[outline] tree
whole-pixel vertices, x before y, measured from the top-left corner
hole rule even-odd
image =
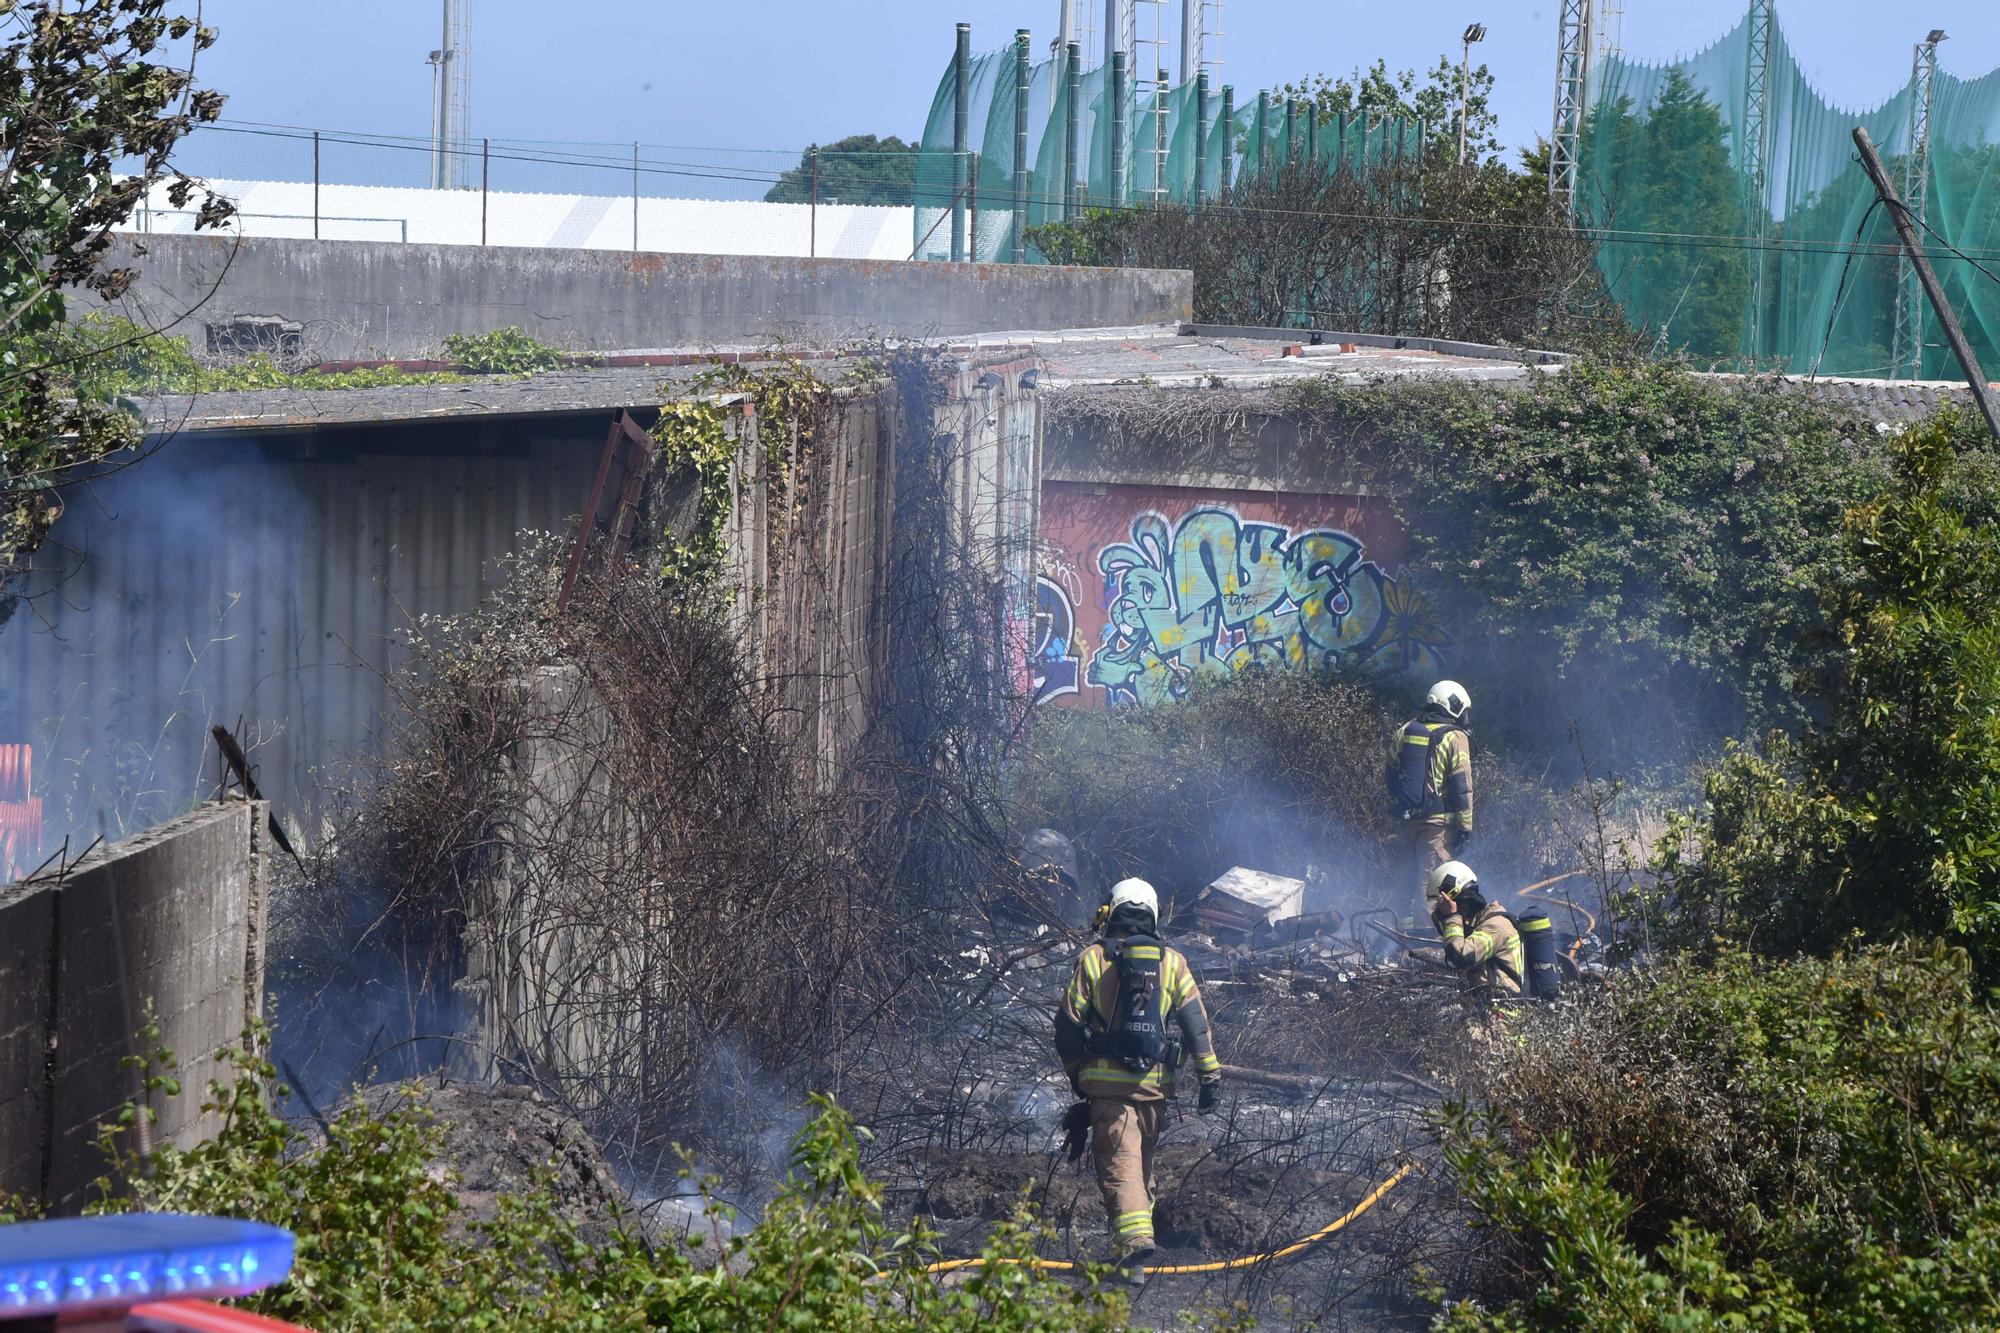
[[[107,261],[111,235],[155,182],[171,178],[169,198],[177,209],[201,193],[196,226],[213,227],[227,219],[232,208],[171,167],[169,155],[186,133],[220,115],[222,95],[194,86],[194,58],[213,43],[214,31],[172,10],[171,0],[0,0],[0,262],[0,624],[12,614],[28,562],[61,510],[53,488],[64,477],[140,439],[134,416],[90,391],[85,381],[92,359],[119,349],[96,346],[81,351],[63,334],[68,292],[87,291],[112,300],[126,292],[137,273]],[[185,67],[169,62],[176,44],[187,50]]]
[[[2000,628],[1990,614],[2000,590],[2000,461],[1959,437],[1977,434],[1972,421],[1948,413],[1892,441],[1893,477],[1877,498],[1846,510],[1847,569],[1821,586],[1828,605],[1821,635],[1832,647],[1824,668],[1803,680],[1803,703],[1817,718],[1794,737],[1731,752],[1708,774],[1700,814],[1678,821],[1664,845],[1660,899],[1671,938],[1698,948],[1718,938],[1747,943],[1760,952],[1832,951],[1854,930],[1879,938],[1905,932],[1947,935],[1970,951],[1988,980],[2000,974],[2000,829],[1992,815],[2000,790]]]
[[[1744,345],[1750,296],[1748,252],[1739,245],[1710,240],[1748,235],[1744,180],[1731,163],[1728,125],[1721,112],[1680,68],[1670,69],[1655,101],[1643,110],[1622,99],[1585,126],[1585,159],[1600,165],[1586,178],[1585,205],[1598,225],[1615,229],[1602,248],[1602,265],[1614,293],[1635,322],[1654,332],[1660,349],[1681,349],[1706,360],[1735,361]]]
[[[1407,69],[1391,74],[1382,60],[1337,79],[1320,73],[1280,88],[1281,95],[1310,101],[1320,125],[1328,125],[1338,116],[1365,113],[1370,116],[1423,120],[1432,145],[1450,144],[1454,159],[1460,103],[1460,65],[1443,55],[1419,87],[1415,72]],[[1467,160],[1477,161],[1495,158],[1503,148],[1497,136],[1497,116],[1489,107],[1495,79],[1483,63],[1466,71]]]
[[[817,155],[817,200],[822,203],[909,206],[913,200],[918,148],[893,135],[886,138],[863,134],[849,136],[828,145],[807,147],[797,167],[785,171],[764,197],[767,202],[802,203],[813,200],[814,160]]]

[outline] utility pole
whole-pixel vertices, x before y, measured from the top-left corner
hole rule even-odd
[[[1942,29],[1934,29],[1914,47],[1908,143],[1904,165],[1903,195],[1919,226],[1927,219],[1928,147],[1938,44],[1948,36]],[[1915,279],[1911,264],[1907,259],[1899,264],[1892,352],[1892,376],[1916,379],[1921,373],[1922,333],[1922,292]]]
[[[1462,37],[1461,88],[1461,101],[1458,132],[1457,163],[1463,166],[1467,149],[1467,126],[1469,115],[1469,46],[1482,41],[1487,33],[1484,24],[1475,22],[1467,26]]]
[[[1996,441],[2000,441],[2000,422],[1987,381],[1923,251],[1920,235],[1909,210],[1891,182],[1865,126],[1856,126],[1853,135],[1863,166],[1877,190],[1879,199],[1886,204],[1921,289],[1931,306],[1964,373],[1977,404]]]

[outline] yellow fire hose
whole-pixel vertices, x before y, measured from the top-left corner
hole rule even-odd
[[[1145,1275],[1191,1275],[1243,1269],[1293,1256],[1325,1240],[1364,1214],[1407,1177],[1414,1165],[1406,1163],[1378,1185],[1352,1209],[1320,1230],[1278,1249],[1260,1254],[1204,1263],[1144,1267]],[[989,1261],[1005,1266],[1024,1266],[1046,1271],[1073,1271],[1080,1267],[1077,1262],[1064,1260],[1011,1258]],[[940,1261],[926,1266],[926,1273],[940,1274],[989,1263],[983,1256]]]

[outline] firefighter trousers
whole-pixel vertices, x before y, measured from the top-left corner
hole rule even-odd
[[[1093,1154],[1097,1180],[1107,1211],[1116,1248],[1121,1255],[1153,1246],[1153,1161],[1167,1103],[1164,1099],[1132,1100],[1123,1097],[1090,1097]]]
[[[1428,919],[1430,906],[1427,890],[1430,871],[1454,858],[1460,838],[1456,832],[1444,824],[1413,820],[1404,824],[1415,885],[1415,904],[1412,916],[1420,925]]]

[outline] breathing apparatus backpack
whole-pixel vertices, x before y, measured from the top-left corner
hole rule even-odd
[[[1404,818],[1416,818],[1438,813],[1443,809],[1442,793],[1432,786],[1433,759],[1437,748],[1448,734],[1463,729],[1451,721],[1431,722],[1417,720],[1405,725],[1398,734],[1397,755],[1388,768],[1387,783],[1392,803]]]
[[[1518,918],[1517,926],[1523,946],[1523,955],[1528,974],[1525,989],[1536,1000],[1553,1001],[1560,997],[1562,981],[1552,923],[1545,911],[1533,910]]]
[[[1161,1001],[1162,967],[1166,947],[1158,938],[1148,935],[1133,935],[1117,941],[1105,940],[1102,946],[1117,972],[1118,990],[1113,1013],[1108,1016],[1108,1030],[1090,1036],[1086,1049],[1092,1055],[1119,1060],[1132,1073],[1145,1074],[1156,1066],[1177,1064],[1178,1042],[1168,1037],[1167,1022]]]

